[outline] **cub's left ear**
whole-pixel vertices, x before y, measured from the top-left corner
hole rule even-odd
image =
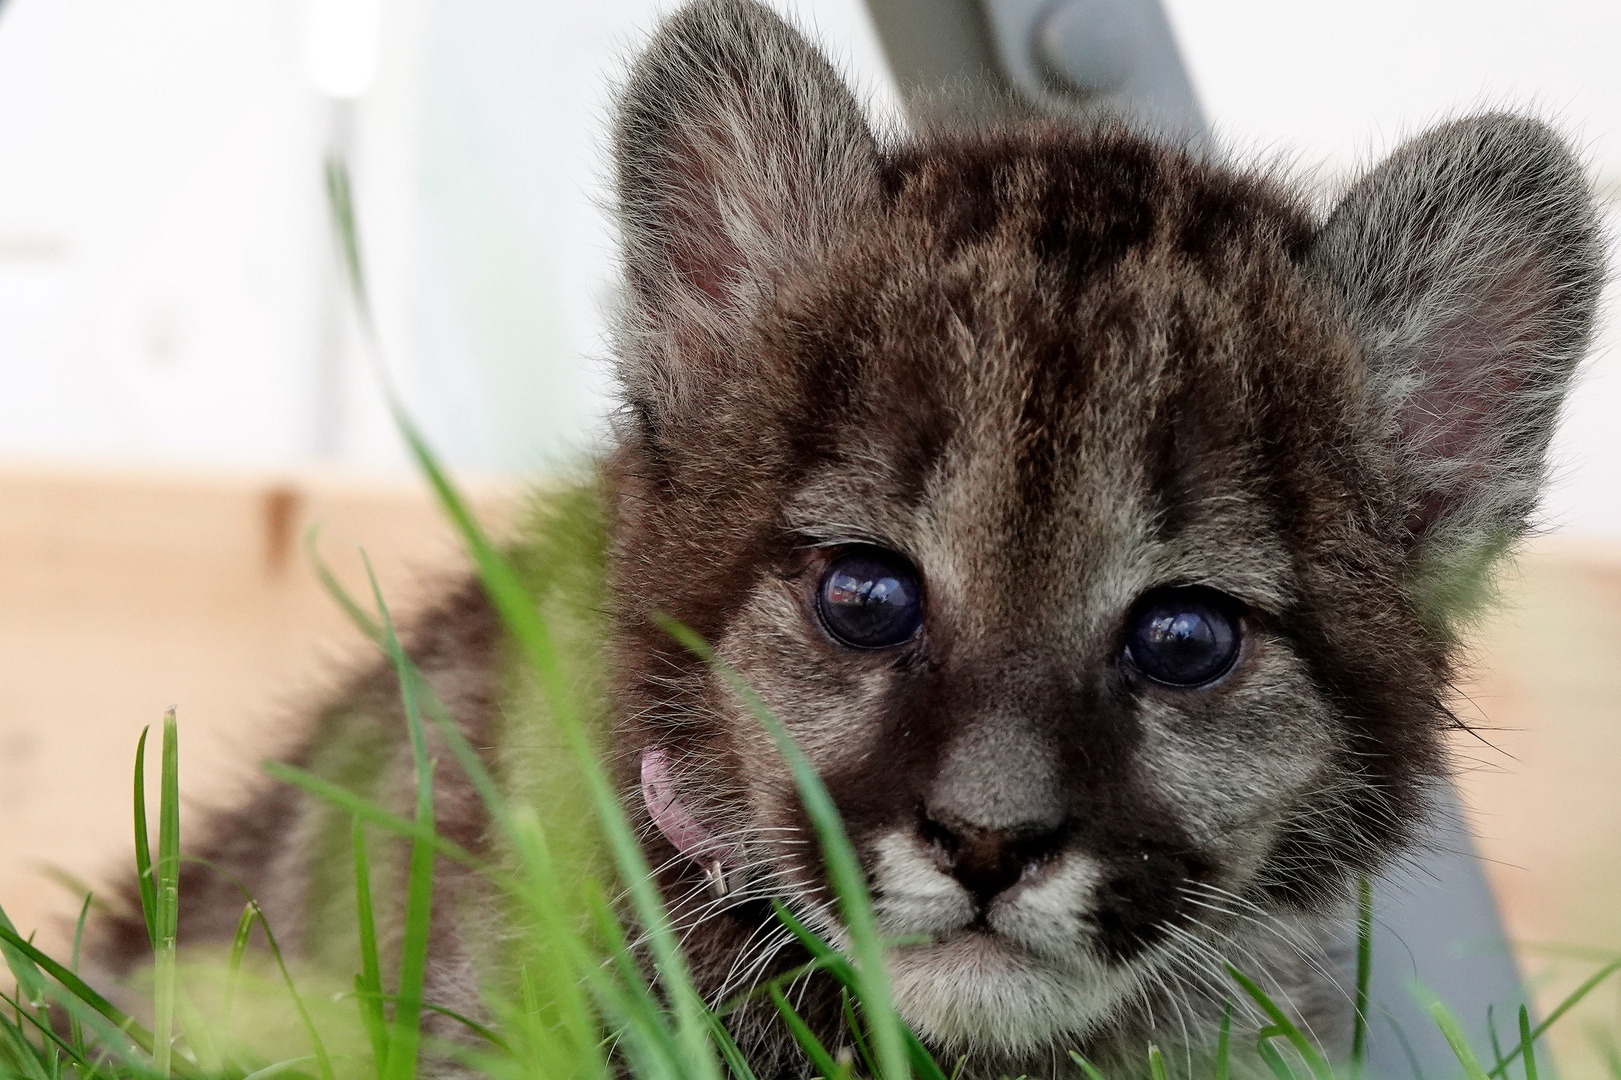
[[[631,72],[618,108],[615,129],[618,212],[629,293],[619,374],[628,401],[650,421],[710,410],[718,384],[759,377],[734,350],[742,323],[782,270],[824,253],[858,213],[879,200],[880,149],[858,102],[826,58],[796,30],[755,0],[692,0],[662,25]]]
[[[1477,600],[1492,560],[1525,532],[1543,486],[1547,447],[1574,369],[1586,350],[1604,273],[1600,229],[1588,186],[1574,154],[1549,127],[1530,119],[1493,113],[1450,123],[1410,142],[1357,183],[1330,217],[1316,246],[1314,257],[1347,297],[1368,353],[1370,392],[1397,448],[1400,487],[1407,500],[1416,586],[1433,615],[1443,620]]]

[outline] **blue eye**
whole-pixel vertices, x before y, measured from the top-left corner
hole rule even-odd
[[[841,554],[824,572],[817,592],[817,610],[830,635],[845,645],[857,648],[882,648],[903,643],[913,637],[922,623],[921,589],[916,572],[902,556],[876,547],[858,547]]]
[[[1239,652],[1240,628],[1236,602],[1214,590],[1198,587],[1173,587],[1151,591],[1138,601],[1128,621],[1125,651],[1130,662],[1148,678],[1173,687],[1195,687],[1210,683],[1230,670]]]

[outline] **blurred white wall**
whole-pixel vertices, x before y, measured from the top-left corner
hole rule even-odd
[[[484,469],[531,469],[589,441],[609,401],[600,315],[611,290],[612,238],[600,209],[606,173],[602,134],[613,81],[660,11],[655,0],[6,0],[0,4],[0,458],[203,465],[401,467],[402,456],[336,288],[319,164],[334,138],[347,144],[389,369],[413,412],[457,465]],[[1613,189],[1621,178],[1621,4],[1370,0],[1302,5],[1284,0],[1169,0],[1173,22],[1218,136],[1243,152],[1322,166],[1326,177],[1356,167],[1434,118],[1484,104],[1531,106],[1558,119],[1589,146],[1595,171]],[[1562,484],[1547,505],[1548,518],[1575,531],[1621,533],[1621,350],[1601,349],[1559,438]],[[776,0],[817,29],[881,110],[894,112],[893,92],[861,0]],[[336,107],[316,85],[334,61],[314,45],[374,51],[375,66],[351,55],[356,98]]]
[[[272,4],[173,0],[151,4],[26,0],[0,6],[0,450],[8,455],[214,461],[275,460],[300,453],[313,358],[311,307],[320,238],[310,223],[319,212],[310,129],[318,113],[301,71],[298,27]]]
[[[427,0],[147,0],[10,0],[0,5],[0,448],[6,458],[270,466],[329,460],[361,467],[398,466],[404,458],[335,292],[337,283],[320,170],[344,107],[373,295],[394,382],[444,454],[459,465],[489,469],[532,468],[587,441],[608,404],[599,316],[610,289],[612,239],[603,216],[602,131],[613,80],[661,10],[653,0],[606,0],[596,3]],[[831,0],[804,11],[856,70],[881,83],[881,58],[859,0]],[[375,71],[353,104],[335,109],[316,86],[323,70],[346,63],[324,26],[352,39],[372,13]]]

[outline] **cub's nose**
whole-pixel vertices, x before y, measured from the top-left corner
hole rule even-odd
[[[970,892],[982,910],[995,897],[1020,880],[1028,869],[1032,869],[1058,849],[1062,840],[1062,830],[1042,823],[1032,822],[1004,829],[984,829],[953,820],[943,815],[928,814],[923,825],[924,834],[936,847],[943,861],[943,868]]]

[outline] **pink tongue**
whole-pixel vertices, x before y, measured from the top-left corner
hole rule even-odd
[[[718,862],[728,866],[739,865],[739,859],[735,847],[716,838],[678,799],[669,772],[669,753],[662,749],[651,749],[643,753],[640,770],[641,792],[653,821],[660,831],[682,854],[707,868]]]

